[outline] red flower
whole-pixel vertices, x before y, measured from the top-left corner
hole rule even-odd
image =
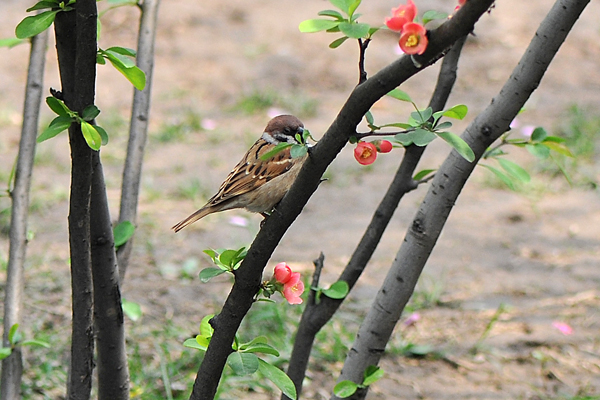
[[[417,8],[412,0],[408,0],[407,5],[400,5],[398,8],[392,9],[392,18],[386,18],[385,23],[390,30],[401,32],[405,24],[413,21],[417,13]]]
[[[277,282],[283,284],[287,283],[290,279],[292,275],[292,271],[290,267],[284,262],[277,264],[274,269],[274,276]]]
[[[289,304],[301,304],[303,300],[300,297],[304,291],[304,285],[300,278],[300,273],[296,272],[292,272],[290,279],[284,284],[282,295],[285,297]]]
[[[458,0],[459,5],[461,6],[465,4],[467,0]]]
[[[402,33],[400,37],[399,44],[400,47],[405,54],[423,54],[425,51],[428,44],[425,27],[420,24],[411,22],[404,25]]]
[[[377,140],[372,142],[375,146],[378,152],[381,153],[387,153],[391,151],[393,147],[391,142],[390,142],[386,140]]]
[[[360,164],[364,165],[368,165],[374,162],[377,156],[377,151],[376,147],[372,143],[366,142],[358,142],[357,146],[354,150],[354,157]]]

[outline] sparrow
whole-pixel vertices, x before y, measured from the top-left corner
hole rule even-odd
[[[266,217],[289,190],[298,174],[307,155],[295,158],[291,157],[290,146],[265,160],[260,158],[281,143],[302,144],[295,138],[298,133],[301,138],[304,131],[304,125],[299,119],[291,115],[280,115],[270,120],[260,138],[251,146],[242,159],[229,174],[220,187],[217,193],[201,208],[172,227],[176,233],[190,224],[212,213],[238,208],[243,208],[251,212],[260,213]]]

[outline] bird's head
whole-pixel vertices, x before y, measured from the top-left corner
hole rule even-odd
[[[297,117],[290,115],[280,115],[270,120],[265,129],[263,134],[263,138],[270,143],[277,144],[284,142],[295,144],[299,143],[296,139],[297,134],[302,135],[304,131],[304,125]]]

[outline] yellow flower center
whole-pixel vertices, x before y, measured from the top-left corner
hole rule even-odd
[[[419,41],[419,35],[415,34],[411,34],[407,39],[406,44],[407,47],[414,47],[418,45]]]
[[[361,153],[361,158],[366,159],[370,157],[372,153],[371,149],[366,147],[363,150],[362,155]]]

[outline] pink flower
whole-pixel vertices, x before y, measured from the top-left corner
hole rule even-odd
[[[357,161],[362,165],[367,165],[372,164],[375,160],[377,156],[377,148],[372,143],[366,142],[358,142],[357,146],[354,150],[354,156]]]
[[[565,335],[569,335],[573,333],[573,328],[569,325],[563,322],[555,321],[552,324],[553,327],[557,329],[562,333]]]
[[[372,142],[375,146],[378,152],[381,153],[387,153],[391,151],[393,147],[391,142],[390,142],[386,140],[377,140]]]
[[[285,285],[288,281],[289,282],[292,276],[292,271],[290,267],[284,262],[280,262],[282,263],[277,264],[274,269],[274,276],[277,282],[278,282]]]
[[[401,32],[405,24],[413,21],[417,13],[417,8],[412,0],[408,0],[406,5],[400,5],[398,8],[392,9],[392,18],[386,18],[385,23],[390,30]]]
[[[425,51],[428,44],[428,40],[426,34],[426,30],[424,26],[417,23],[410,22],[404,25],[402,33],[400,37],[399,44],[400,48],[407,54],[423,54]]]
[[[300,273],[294,271],[288,281],[284,285],[282,294],[285,297],[289,304],[301,304],[303,300],[300,297],[304,291],[304,285],[300,278],[301,278]]]

